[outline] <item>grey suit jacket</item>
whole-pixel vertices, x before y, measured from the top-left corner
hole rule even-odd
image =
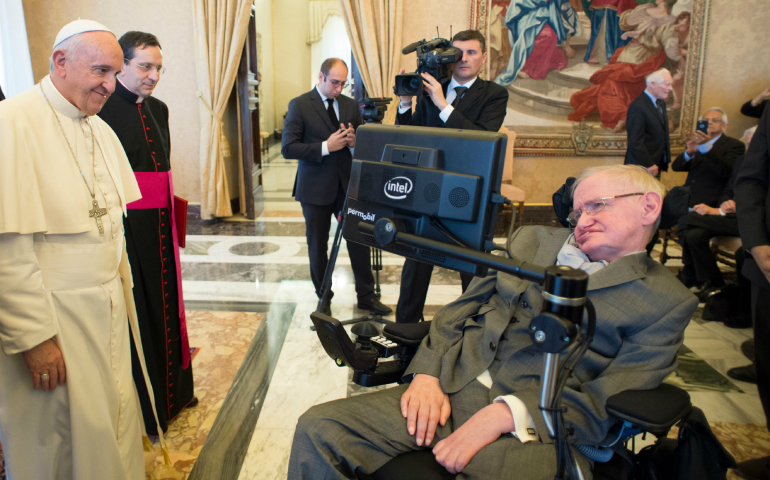
[[[596,445],[603,439],[612,423],[605,411],[606,398],[625,390],[655,388],[677,366],[676,354],[683,341],[683,332],[697,306],[697,298],[663,266],[643,254],[632,254],[612,262],[605,268],[589,277],[589,297],[596,308],[597,322],[595,337],[586,355],[578,365],[563,394],[563,403],[568,409],[564,420],[576,429],[572,443]],[[462,296],[439,311],[433,321],[430,330],[405,374],[422,373],[438,377],[445,393],[455,393],[489,368],[494,380],[490,393],[490,402],[499,395],[514,394],[525,403],[544,442],[549,442],[545,425],[538,409],[543,356],[532,344],[528,332],[529,321],[542,309],[541,286],[503,273],[491,271],[488,277],[475,279]],[[557,254],[571,231],[547,227],[522,227],[509,240],[509,251],[515,259],[546,266],[555,264]]]

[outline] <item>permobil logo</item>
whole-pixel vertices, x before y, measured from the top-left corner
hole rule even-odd
[[[405,199],[410,192],[412,191],[413,187],[412,181],[407,177],[399,176],[400,177],[395,177],[387,181],[384,186],[384,192],[386,196],[392,199],[397,200]]]
[[[366,213],[356,210],[352,208],[348,208],[347,214],[350,215],[354,215],[359,217],[365,221],[370,221],[374,222],[375,218],[375,214],[371,213]]]

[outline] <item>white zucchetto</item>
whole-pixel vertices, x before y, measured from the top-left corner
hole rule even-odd
[[[54,51],[60,43],[74,35],[92,31],[104,31],[114,33],[103,25],[95,21],[79,19],[78,20],[71,22],[63,27],[59,32],[56,37],[53,47]]]

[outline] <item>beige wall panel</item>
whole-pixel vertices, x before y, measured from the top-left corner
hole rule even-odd
[[[437,37],[436,27],[438,26],[440,37],[450,39],[450,25],[453,33],[468,29],[470,21],[470,0],[448,0],[439,2],[434,0],[422,0],[414,2],[406,1],[404,5],[402,43],[402,47],[419,40],[425,39],[429,40]],[[413,72],[416,67],[416,53],[402,56],[401,67],[408,72]]]
[[[130,30],[146,31],[155,34],[163,47],[164,65],[167,69],[153,95],[169,105],[172,154],[171,155],[175,193],[193,202],[200,201],[199,148],[200,125],[198,111],[197,84],[194,59],[193,21],[191,1],[176,0],[160,2],[145,0],[135,0],[130,2],[86,0],[69,0],[65,2],[54,2],[42,0],[23,0],[34,77],[36,82],[48,74],[48,64],[54,39],[61,27],[79,17],[98,21],[112,30],[118,37]]]
[[[256,9],[255,16],[257,32],[261,39],[261,48],[257,54],[261,56],[259,62],[262,79],[259,87],[260,103],[261,131],[273,132],[276,128],[275,115],[275,76],[273,47],[274,43],[273,34],[273,27],[272,4],[271,0],[255,0]]]
[[[728,135],[737,138],[741,137],[745,129],[757,124],[758,120],[740,115],[740,108],[742,104],[754,97],[770,85],[770,44],[767,40],[765,33],[770,22],[770,11],[767,0],[712,0],[712,7],[708,32],[705,62],[703,72],[704,84],[700,106],[701,110],[714,106],[722,107],[727,112],[729,123]]]
[[[283,128],[283,116],[287,111],[289,101],[294,98],[309,91],[313,86],[307,81],[311,74],[311,68],[320,70],[321,65],[310,67],[311,49],[306,40],[309,29],[309,0],[273,0],[272,6],[273,22],[273,49],[275,84],[274,90],[275,106],[275,128]]]

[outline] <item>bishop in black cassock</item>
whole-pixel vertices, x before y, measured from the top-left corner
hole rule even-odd
[[[126,244],[134,282],[133,288],[147,370],[153,387],[156,407],[161,428],[166,431],[169,423],[184,408],[198,402],[193,393],[193,378],[182,297],[180,265],[172,211],[173,195],[170,173],[170,137],[167,104],[150,95],[162,72],[160,47],[155,36],[138,32],[127,32],[119,41],[124,52],[123,73],[118,77],[115,90],[98,115],[114,130],[123,146],[142,191],[142,200],[130,204],[125,224]],[[134,350],[133,372],[148,435],[157,434],[157,427],[136,354]]]

